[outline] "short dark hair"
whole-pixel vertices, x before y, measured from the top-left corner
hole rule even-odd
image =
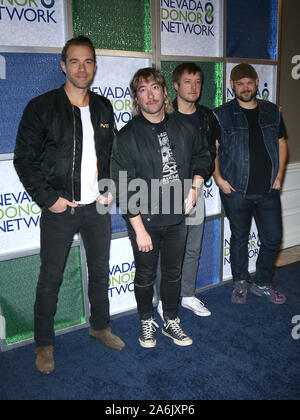
[[[87,46],[92,51],[94,58],[95,63],[96,61],[96,55],[95,48],[91,40],[87,37],[81,35],[75,38],[68,40],[63,49],[61,54],[61,58],[64,63],[66,63],[67,58],[67,54],[69,47],[74,46]]]
[[[179,84],[182,76],[186,71],[189,74],[193,74],[200,73],[200,77],[202,82],[203,80],[203,72],[201,68],[196,64],[192,62],[184,62],[176,67],[173,72],[172,76],[173,82]]]

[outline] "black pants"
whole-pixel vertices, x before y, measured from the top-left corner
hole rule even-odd
[[[105,329],[109,322],[109,301],[108,297],[109,277],[109,254],[111,231],[109,214],[103,215],[97,214],[96,204],[94,203],[88,206],[75,209],[75,213],[71,214],[70,207],[64,213],[55,214],[47,209],[43,209],[40,223],[41,231],[41,266],[39,279],[37,287],[35,309],[35,341],[38,346],[48,346],[54,344],[54,318],[56,311],[59,291],[63,278],[63,274],[67,258],[75,233],[80,233],[86,250],[89,278],[88,292],[91,308],[90,324],[93,329],[98,330]]]
[[[164,316],[170,319],[175,319],[177,315],[181,284],[181,277],[182,265],[185,249],[187,230],[184,220],[181,224],[161,227],[147,227],[147,231],[151,237],[153,245],[153,251],[146,253],[138,251],[135,232],[128,222],[128,230],[132,245],[135,261],[136,268],[135,283],[135,295],[138,309],[141,319],[149,319],[153,314],[153,298],[154,284],[156,277],[159,254],[161,255],[161,270],[162,276],[160,292],[164,314]]]

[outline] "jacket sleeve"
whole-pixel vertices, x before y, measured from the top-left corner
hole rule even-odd
[[[128,208],[128,205],[130,198],[134,193],[128,191],[128,186],[130,182],[136,178],[136,166],[134,157],[135,153],[130,147],[129,137],[123,136],[121,131],[121,135],[116,136],[114,140],[111,159],[111,177],[115,184],[117,197],[116,198],[117,204],[120,208],[121,212],[125,219],[135,217],[141,213],[131,214]]]
[[[208,143],[209,141],[209,148],[213,162],[215,161],[216,155],[216,141],[219,140],[220,134],[220,128],[219,123],[216,117],[212,111],[211,110],[210,119],[210,124],[211,130],[210,128]],[[212,172],[215,171],[213,167]]]
[[[193,140],[192,157],[191,161],[193,166],[193,175],[199,175],[206,181],[210,177],[212,169],[212,160],[210,151],[206,139],[202,138],[199,130],[195,127],[193,131]]]
[[[26,107],[23,114],[19,127],[16,140],[16,144],[14,152],[14,166],[22,184],[34,201],[41,207],[51,207],[57,201],[59,197],[57,193],[46,181],[42,173],[41,163],[45,147],[46,130],[44,125],[40,118],[37,106],[32,100]]]

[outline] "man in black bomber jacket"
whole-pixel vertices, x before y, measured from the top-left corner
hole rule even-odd
[[[55,369],[54,354],[54,316],[56,312],[58,295],[63,276],[66,259],[75,233],[80,233],[86,250],[89,275],[89,297],[91,306],[90,327],[90,336],[114,350],[121,350],[126,346],[121,339],[112,334],[109,324],[109,301],[108,296],[109,274],[109,254],[111,231],[109,213],[99,214],[95,205],[108,205],[112,198],[110,193],[104,195],[99,192],[98,181],[104,178],[109,178],[110,158],[114,133],[114,119],[112,107],[108,100],[89,91],[96,69],[96,58],[94,46],[88,38],[81,36],[67,42],[62,52],[61,66],[66,76],[66,84],[59,89],[51,91],[30,101],[24,112],[17,135],[14,159],[15,168],[25,188],[42,209],[40,226],[41,230],[41,266],[36,296],[35,317],[36,367],[41,374],[51,374]]]
[[[187,229],[185,217],[196,204],[198,191],[204,180],[209,176],[211,165],[211,158],[206,141],[202,139],[199,132],[193,123],[174,111],[166,92],[166,83],[161,73],[152,67],[137,71],[131,82],[131,91],[135,110],[137,114],[119,133],[114,143],[112,157],[112,177],[118,187],[118,197],[121,210],[127,222],[129,236],[132,244],[136,266],[135,285],[135,293],[141,324],[139,343],[144,349],[156,346],[155,330],[158,326],[153,318],[153,288],[156,275],[159,255],[161,255],[161,268],[162,274],[161,295],[164,317],[162,333],[172,339],[174,343],[180,346],[188,346],[192,344],[192,340],[180,327],[177,315],[180,290],[181,270],[184,253]],[[139,205],[132,206],[135,199],[134,185],[146,192],[147,198],[142,193]],[[194,172],[192,187],[184,188],[185,180],[189,180],[191,164]],[[168,211],[164,211],[165,198],[170,190]],[[177,207],[181,200],[181,208]]]

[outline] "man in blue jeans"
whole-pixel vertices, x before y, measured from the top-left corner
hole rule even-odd
[[[219,107],[215,111],[221,127],[218,153],[214,175],[215,180],[220,189],[221,198],[227,216],[229,220],[232,235],[230,247],[231,257],[231,265],[234,283],[232,302],[241,304],[246,303],[247,291],[249,287],[248,258],[248,241],[252,218],[255,219],[261,243],[261,247],[257,261],[255,278],[249,290],[256,295],[264,297],[276,304],[282,304],[286,302],[286,297],[276,290],[273,283],[274,265],[282,240],[282,225],[280,191],[287,159],[288,150],[285,138],[285,130],[279,109],[275,104],[257,99],[258,83],[258,76],[255,69],[249,64],[243,63],[234,67],[231,73],[231,86],[236,95],[234,100]]]

